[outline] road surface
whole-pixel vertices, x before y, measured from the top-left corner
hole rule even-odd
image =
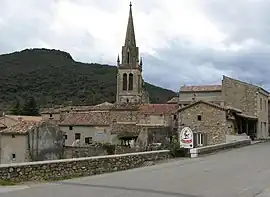
[[[30,188],[0,194],[1,197],[96,197],[270,197],[270,143],[267,142],[215,154],[199,158],[181,160],[149,167],[114,173],[63,181],[56,183],[50,183],[30,186]]]

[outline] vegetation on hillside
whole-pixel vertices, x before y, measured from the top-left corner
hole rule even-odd
[[[30,97],[24,101],[24,103],[21,102],[23,101],[17,100],[16,101],[15,105],[11,107],[10,112],[10,114],[15,115],[21,115],[32,116],[36,116],[40,115],[39,112],[39,108],[35,101],[34,97]]]
[[[9,109],[15,104],[17,100],[23,100],[26,98],[33,97],[39,106],[43,107],[62,104],[66,105],[70,104],[77,105],[91,105],[100,103],[105,101],[114,102],[116,93],[116,76],[117,70],[115,66],[95,64],[87,64],[74,61],[72,57],[68,53],[56,50],[40,49],[28,49],[22,51],[9,54],[0,55],[0,109]],[[176,95],[173,91],[165,89],[146,83],[146,89],[149,93],[151,103],[164,103]]]

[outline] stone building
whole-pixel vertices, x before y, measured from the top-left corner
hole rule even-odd
[[[256,138],[265,138],[269,136],[268,131],[268,104],[269,92],[258,86],[244,82],[224,76],[223,75],[222,86],[222,98],[226,106],[231,106],[240,109],[244,113],[257,119],[257,124],[255,134]],[[244,123],[247,124],[249,123]]]
[[[183,86],[180,88],[179,95],[179,102],[178,102],[180,107],[183,107],[188,105],[195,101],[203,100],[209,102],[217,104],[221,104],[222,100],[221,95],[222,97],[222,86],[220,85],[203,85],[201,86]]]
[[[214,144],[223,143],[227,141],[231,141],[237,139],[237,135],[244,131],[248,134],[252,134],[256,128],[256,117],[249,116],[245,114],[243,114],[241,110],[235,108],[222,106],[206,101],[201,100],[192,103],[178,110],[179,116],[178,120],[179,130],[186,126],[191,128],[194,132],[194,136],[195,146],[213,145]],[[244,122],[250,120],[247,128],[245,124],[240,124],[236,118],[237,117],[241,117],[241,121]],[[238,138],[239,139],[248,137],[240,135]]]
[[[23,120],[5,129],[0,131],[0,164],[11,163],[16,163],[43,160],[60,159],[63,149],[63,134],[60,130],[58,126],[49,122],[39,121],[41,122],[33,121],[23,121]]]
[[[196,102],[201,100],[208,103],[217,105],[224,109],[229,110],[232,116],[235,128],[233,133],[225,127],[223,138],[219,137],[219,141],[224,141],[229,134],[237,136],[245,134],[249,136],[253,139],[258,138],[264,138],[268,137],[268,102],[269,92],[258,86],[227,77],[228,76],[223,76],[222,85],[194,86],[185,86],[181,87],[179,95],[179,105],[181,109],[179,112],[179,117],[182,117],[181,113],[185,114],[186,106],[189,110]],[[179,119],[179,128],[181,128],[181,124],[187,124],[193,127],[199,124],[200,129],[204,130],[200,124],[205,124],[207,125],[205,121],[198,120],[194,126],[192,122],[186,122],[186,119],[182,120]],[[217,122],[217,117],[212,117],[210,112],[209,114],[205,108],[204,120],[213,119]],[[190,120],[199,117],[199,112],[194,111],[194,113],[189,113]],[[209,122],[209,128],[215,128]],[[220,136],[220,132],[216,134]],[[213,131],[209,130],[210,134]],[[192,119],[191,116],[195,116]]]
[[[122,56],[121,61],[118,54],[117,64],[118,68],[117,79],[117,90],[116,103],[149,103],[149,97],[147,93],[144,88],[144,82],[142,76],[142,68],[143,64],[142,62],[142,58],[139,58],[139,47],[137,47],[136,42],[134,27],[132,12],[132,6],[130,3],[130,8],[127,28],[125,42],[123,47],[122,45]]]

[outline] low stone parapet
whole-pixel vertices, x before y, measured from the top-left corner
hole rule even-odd
[[[190,149],[190,157],[193,158],[197,157],[204,154],[207,154],[223,150],[228,149],[240,147],[249,145],[251,144],[251,140],[250,139],[246,139],[246,140],[237,141],[226,143],[219,144],[206,146]]]
[[[126,170],[143,166],[144,163],[150,161],[164,160],[170,157],[170,150],[161,150],[159,151],[155,151],[145,152],[114,155],[98,156],[94,157],[78,158],[58,160],[42,161],[36,162],[9,164],[4,164],[0,165],[0,179],[14,182],[37,181],[51,181],[83,176],[88,176],[111,172]]]

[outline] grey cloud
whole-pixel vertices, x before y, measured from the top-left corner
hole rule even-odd
[[[270,80],[267,75],[270,73],[270,49],[269,30],[270,18],[267,10],[270,6],[270,1],[261,1],[257,3],[245,0],[238,0],[231,4],[224,0],[213,1],[209,0],[201,0],[200,7],[205,13],[224,33],[228,34],[228,38],[225,43],[229,46],[234,43],[242,45],[248,39],[258,40],[258,44],[252,48],[246,48],[236,52],[217,50],[207,47],[203,48],[199,48],[184,38],[170,41],[169,48],[160,49],[155,56],[141,54],[144,59],[143,74],[146,81],[171,89],[178,90],[180,85],[187,84],[209,84],[220,83],[223,74],[257,84],[261,84],[270,89]],[[102,57],[98,58],[94,48],[99,46],[90,33],[85,29],[77,29],[73,31],[68,31],[63,34],[56,34],[53,30],[49,28],[54,19],[55,9],[55,5],[60,1],[48,0],[44,1],[28,0],[29,4],[22,1],[1,0],[0,13],[0,53],[10,52],[23,49],[29,47],[42,47],[38,44],[43,42],[48,44],[52,48],[63,50],[70,52],[75,59],[86,62],[90,62],[97,61],[104,64]],[[105,11],[114,11],[120,3],[112,3],[113,1],[94,1],[97,6]],[[142,0],[135,4],[137,9],[148,13],[149,9],[157,9],[158,3],[151,6],[148,1]],[[93,1],[77,0],[73,1],[82,5],[90,5]],[[116,56],[119,51],[114,51]]]
[[[46,29],[49,25],[52,20],[53,14],[53,6],[54,1],[51,0],[47,1],[40,1],[30,0],[29,3],[24,3],[23,1],[14,3],[15,2],[5,0],[7,1],[1,1],[2,11],[0,7],[0,18],[2,22],[0,26],[0,30],[1,34],[0,42],[4,43],[0,49],[0,52],[9,52],[22,49],[27,47],[31,47],[32,43],[35,43],[35,41],[40,39],[47,29]],[[5,45],[9,45],[8,46],[4,48]]]
[[[157,51],[160,56],[161,60],[152,56],[145,56],[145,68],[147,75],[146,79],[152,80],[155,79],[156,83],[175,90],[179,89],[180,85],[187,84],[208,84],[221,83],[222,75],[226,75],[258,85],[264,85],[265,88],[269,88],[270,80],[268,77],[267,73],[270,73],[270,58],[269,54],[270,52],[269,48],[265,47],[234,52],[224,51],[220,51],[209,48],[200,49],[193,46],[191,43],[184,45],[185,41],[178,41],[169,45],[172,46],[168,49]]]
[[[216,0],[201,0],[200,3],[201,7],[206,15],[224,32],[229,34],[227,42],[241,42],[247,39],[252,38],[259,41],[263,43],[267,42],[268,44],[270,41],[269,35],[270,31],[270,14],[269,16],[270,1],[266,0],[237,0],[232,3],[228,3],[228,1],[224,0],[214,1]]]

